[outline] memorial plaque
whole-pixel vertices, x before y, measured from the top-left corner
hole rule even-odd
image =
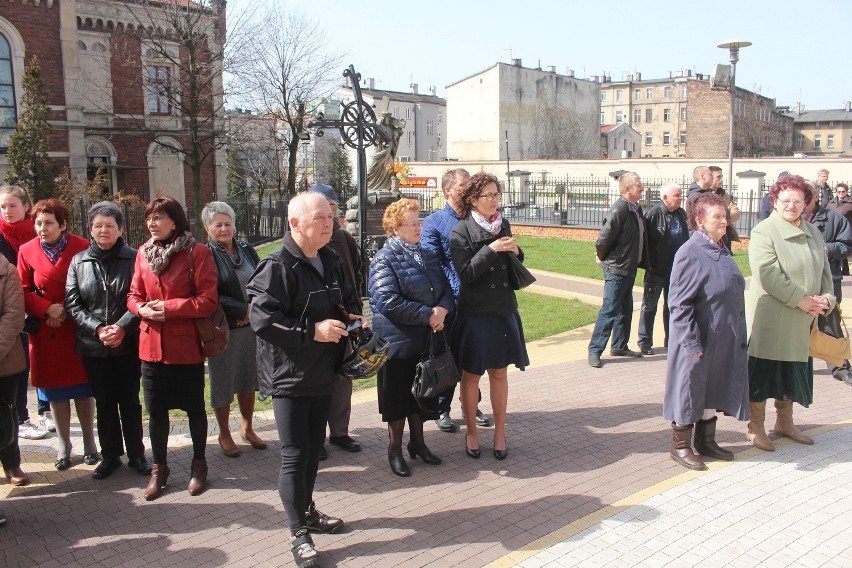
[[[384,235],[385,231],[382,225],[382,220],[387,204],[378,204],[374,205],[370,204],[367,206],[366,217],[366,221],[365,234],[370,236],[379,235]]]

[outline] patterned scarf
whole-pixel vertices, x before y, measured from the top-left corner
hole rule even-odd
[[[484,216],[473,210],[471,210],[471,215],[472,213],[475,222],[486,231],[495,236],[499,234],[502,228],[502,217],[500,212],[498,211],[490,220],[485,218]]]
[[[63,231],[56,243],[48,244],[43,241],[39,240],[43,251],[51,263],[55,265],[67,245],[69,239],[67,231]]]
[[[156,275],[161,274],[167,267],[173,255],[194,245],[196,241],[190,232],[188,231],[182,235],[175,238],[170,242],[165,243],[161,241],[152,241],[147,243],[142,246],[142,250],[152,272]]]
[[[714,245],[721,250],[727,252],[728,250],[724,243],[723,238],[719,238],[718,242],[714,242],[708,233],[702,228],[696,231],[698,234]]]
[[[413,256],[415,260],[420,266],[424,266],[421,253],[421,246],[419,242],[413,244],[404,242],[398,237],[395,236],[390,238],[395,242],[399,243],[404,250]]]
[[[0,217],[0,233],[6,240],[14,251],[17,252],[21,245],[35,237],[34,223],[31,218],[27,217],[20,221],[15,223],[9,223]]]

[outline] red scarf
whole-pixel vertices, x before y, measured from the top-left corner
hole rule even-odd
[[[34,222],[29,216],[20,221],[15,223],[9,223],[0,217],[0,233],[6,240],[14,251],[17,253],[21,245],[31,240],[35,237]]]

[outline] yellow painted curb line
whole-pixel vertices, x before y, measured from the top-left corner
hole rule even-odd
[[[563,527],[493,561],[484,568],[508,568],[526,560],[547,549],[569,539],[626,509],[639,504],[652,497],[697,478],[744,460],[766,452],[754,447],[736,454],[736,460],[732,462],[715,461],[707,463],[708,469],[704,471],[687,471],[643,489],[574,521]],[[852,425],[852,419],[822,426],[808,430],[807,434],[815,436]],[[778,448],[795,442],[787,438],[780,438],[772,443]]]

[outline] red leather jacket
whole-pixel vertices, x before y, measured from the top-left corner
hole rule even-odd
[[[165,300],[165,321],[153,321],[140,318],[139,358],[144,361],[168,364],[196,364],[205,361],[200,349],[200,343],[193,319],[210,316],[218,304],[217,275],[214,260],[209,249],[200,243],[194,243],[192,249],[195,272],[194,276],[196,296],[192,296],[189,278],[189,249],[174,254],[163,272],[158,275],[152,273],[141,246],[137,254],[134,273],[127,298],[128,309],[139,317],[139,310],[146,302],[160,299]]]

